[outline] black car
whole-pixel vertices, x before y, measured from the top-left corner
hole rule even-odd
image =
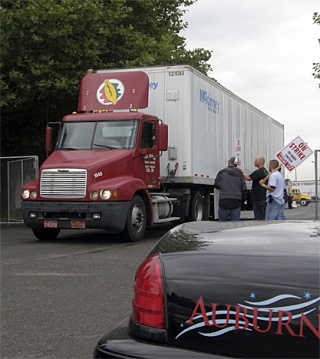
[[[126,319],[98,342],[94,354],[95,358],[281,358],[319,358],[320,320],[320,295],[319,291],[320,275],[320,223],[308,221],[285,222],[281,221],[242,221],[238,222],[192,222],[180,225],[165,234],[137,270],[134,287],[131,317]]]

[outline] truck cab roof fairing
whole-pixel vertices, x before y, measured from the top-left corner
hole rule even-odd
[[[78,112],[104,111],[113,110],[138,109],[146,108],[148,105],[149,79],[147,73],[140,71],[134,72],[123,72],[101,73],[88,74],[82,79],[80,89],[78,105]]]

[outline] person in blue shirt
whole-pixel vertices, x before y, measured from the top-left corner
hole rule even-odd
[[[277,160],[270,160],[269,165],[270,177],[268,181],[268,185],[265,185],[267,178],[260,180],[259,183],[261,186],[267,190],[266,195],[267,206],[266,211],[266,220],[285,220],[284,210],[286,205],[284,198],[284,192],[286,187],[284,178],[280,172],[281,168]]]

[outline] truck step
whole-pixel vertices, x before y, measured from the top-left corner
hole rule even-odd
[[[154,221],[155,225],[157,222],[157,224],[162,223],[174,221],[180,220],[180,217],[170,217],[168,218],[158,219]]]

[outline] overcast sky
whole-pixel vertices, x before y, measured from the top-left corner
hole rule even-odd
[[[313,23],[312,17],[314,12],[320,13],[320,0],[198,0],[194,5],[190,6],[184,20],[188,22],[188,29],[182,34],[187,40],[187,48],[192,49],[199,47],[214,51],[210,63],[213,70],[209,75],[217,79],[219,83],[284,125],[285,131],[285,145],[299,135],[313,150],[320,149],[320,90],[318,86],[319,80],[315,80],[312,75],[312,62],[320,62],[320,46],[318,42],[320,35],[320,26]],[[300,165],[296,171],[290,173],[286,170],[286,178],[302,180],[314,179],[314,155],[312,155]]]

